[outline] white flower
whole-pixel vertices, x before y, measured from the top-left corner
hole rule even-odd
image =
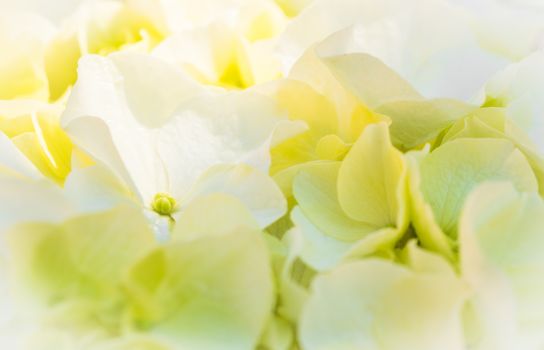
[[[224,192],[236,196],[249,207],[263,228],[284,214],[286,203],[280,191],[266,174],[269,164],[269,147],[292,133],[289,121],[281,122],[280,113],[273,101],[251,92],[241,93],[213,94],[200,88],[175,67],[150,56],[135,54],[115,54],[107,58],[87,56],[80,61],[79,76],[62,119],[63,124],[76,143],[93,157],[107,166],[125,181],[143,207],[151,209],[156,194],[164,193],[176,200],[178,211],[194,198],[209,192]]]
[[[468,100],[473,97],[489,76],[505,65],[509,61],[480,47],[476,37],[470,25],[466,11],[440,0],[426,0],[408,1],[388,0],[379,2],[368,0],[349,0],[333,1],[321,0],[313,3],[289,24],[280,41],[280,52],[284,66],[284,71],[288,71],[296,61],[308,48],[327,39],[319,48],[320,56],[331,56],[349,53],[366,53],[377,57],[400,74],[426,97],[450,97]]]

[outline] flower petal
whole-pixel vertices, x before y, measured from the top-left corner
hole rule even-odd
[[[461,219],[460,227],[461,255],[461,268],[463,276],[475,291],[474,304],[482,330],[479,339],[478,349],[494,348],[501,349],[521,348],[532,349],[542,347],[544,340],[541,332],[544,322],[544,304],[541,297],[544,287],[541,277],[544,266],[541,251],[543,241],[542,228],[544,224],[544,201],[535,193],[519,193],[512,184],[505,183],[481,184],[468,198]]]
[[[398,220],[404,216],[401,211],[406,209],[405,183],[406,165],[402,154],[391,145],[388,128],[385,122],[367,126],[362,135],[353,146],[343,161],[338,174],[338,200],[343,210],[353,219],[364,222],[377,228],[392,227],[401,227],[405,224]]]
[[[430,349],[464,349],[460,312],[466,293],[462,284],[453,275],[430,274],[415,272],[389,262],[373,259],[346,264],[329,273],[317,278],[312,287],[312,293],[303,312],[299,333],[302,345],[305,349]]]

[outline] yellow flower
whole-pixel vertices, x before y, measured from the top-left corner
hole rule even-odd
[[[77,79],[77,64],[80,57],[88,53],[106,55],[113,52],[126,49],[148,51],[162,39],[162,34],[159,23],[154,22],[151,18],[137,8],[114,1],[100,1],[86,4],[77,12],[63,23],[58,32],[47,47],[45,59],[46,74],[49,80],[50,99],[55,100],[61,97],[66,91]]]
[[[52,105],[42,102],[30,100],[20,100],[4,101],[0,100],[0,131],[10,138],[19,149],[34,165],[42,174],[58,183],[62,183],[70,171],[73,146],[68,136],[60,127],[58,120],[63,107],[57,104]]]
[[[33,15],[7,12],[0,16],[0,100],[19,98],[27,98],[48,99],[48,83],[44,68],[43,58],[47,42],[54,32],[54,27],[44,19]]]
[[[270,1],[262,0],[233,5],[228,2],[205,1],[200,5],[195,6],[194,2],[174,1],[170,4],[173,8],[169,11],[169,28],[173,34],[154,50],[154,55],[177,65],[202,84],[213,85],[229,89],[244,89],[260,83],[276,79],[281,76],[280,62],[275,52],[275,41],[286,25],[287,17],[277,5]],[[226,13],[217,10],[224,7],[230,9]],[[203,10],[209,7],[211,13]]]

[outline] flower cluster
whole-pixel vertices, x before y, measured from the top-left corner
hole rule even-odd
[[[150,0],[44,1],[20,0],[0,4],[0,348],[12,350],[246,350],[438,350],[535,350],[544,348],[544,52],[544,7],[538,0]]]

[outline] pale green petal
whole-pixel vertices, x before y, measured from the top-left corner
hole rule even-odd
[[[408,150],[433,140],[444,130],[451,126],[455,121],[468,114],[476,108],[467,104],[455,100],[445,99],[435,99],[431,100],[401,100],[383,104],[376,109],[376,111],[391,118],[390,132],[392,141],[395,146],[403,150]]]
[[[116,340],[109,341],[105,341],[98,344],[94,344],[87,350],[131,350],[135,349],[140,350],[172,350],[172,348],[152,338],[152,336],[143,334],[141,335],[126,336]]]
[[[341,162],[317,162],[308,164],[302,168],[295,178],[293,185],[293,191],[300,208],[306,217],[320,230],[332,238],[346,242],[352,242],[363,237],[378,228],[371,224],[351,219],[342,209],[338,200],[337,187],[339,170],[341,165]]]
[[[374,349],[379,350],[422,349],[464,349],[463,343],[460,312],[466,293],[462,284],[453,275],[431,274],[415,272],[389,262],[378,260],[369,260],[343,265],[330,273],[318,277],[312,287],[312,293],[304,310],[299,331],[300,340],[304,349]]]
[[[435,150],[423,159],[420,164],[421,181],[420,188],[426,201],[432,209],[436,222],[445,233],[451,237],[456,237],[460,210],[469,192],[479,183],[489,180],[500,180],[511,181],[520,191],[538,191],[538,186],[534,174],[527,160],[520,151],[515,148],[513,144],[506,140],[498,139],[460,139],[447,143]]]
[[[353,146],[343,161],[338,174],[338,199],[341,207],[346,213],[351,218],[368,224],[376,228],[393,227],[401,227],[406,224],[399,221],[404,216],[402,212],[406,210],[406,186],[405,181],[406,165],[402,154],[391,145],[388,128],[385,123],[381,123],[367,126],[362,135]]]
[[[176,349],[253,349],[257,343],[271,311],[273,299],[272,274],[265,245],[258,229],[240,226],[237,230],[211,236],[207,235],[190,241],[172,243],[156,250],[145,258],[131,270],[127,287],[135,305],[134,315],[144,329],[166,344]],[[201,217],[194,220],[208,220],[201,212]],[[183,221],[179,220],[177,225],[183,225]],[[219,218],[219,214],[209,214],[213,216]]]
[[[291,219],[294,223],[302,241],[300,256],[305,262],[317,270],[330,269],[341,261],[371,254],[381,250],[391,249],[394,243],[406,229],[408,224],[408,213],[406,181],[406,166],[401,153],[390,144],[387,126],[383,124],[375,124],[367,127],[362,135],[342,162],[312,162],[300,167],[293,183],[293,192],[299,206],[292,213]]]
[[[411,240],[402,252],[402,258],[403,262],[416,272],[433,274],[433,273],[439,274],[443,276],[447,275],[453,277],[455,276],[455,272],[447,261],[439,255],[428,251],[420,247],[416,240]]]
[[[502,138],[510,140],[525,156],[531,166],[539,184],[539,190],[542,195],[544,192],[544,159],[528,135],[509,120],[506,115],[507,111],[503,108],[490,107],[478,109],[452,126],[444,136],[441,141],[443,143],[459,138]]]
[[[529,147],[533,148],[531,141],[528,136],[508,119],[504,108],[496,107],[484,107],[475,110],[463,118],[459,120],[449,128],[443,137],[440,143],[444,143],[459,138],[505,138],[517,145],[525,144]]]
[[[277,287],[279,297],[276,307],[277,314],[284,319],[287,320],[293,324],[297,324],[303,308],[308,296],[308,285],[307,281],[313,277],[314,271],[299,260],[304,244],[303,240],[297,229],[291,229],[286,232],[282,238],[281,245],[284,248],[282,253],[276,252],[276,261],[279,261],[276,273]]]
[[[67,300],[88,300],[94,302],[108,304],[108,298],[118,297],[117,285],[121,280],[126,270],[154,246],[154,239],[142,215],[135,208],[120,208],[107,212],[73,218],[61,224],[33,223],[20,224],[11,230],[8,237],[11,257],[15,274],[25,288],[23,293],[41,300],[48,305]],[[115,301],[109,299],[109,304]]]
[[[274,316],[270,321],[263,336],[261,340],[260,346],[268,350],[291,350],[294,339],[294,330],[290,323],[280,317]]]
[[[438,252],[449,259],[453,259],[453,241],[446,235],[438,224],[433,213],[433,209],[427,202],[421,190],[422,184],[422,180],[420,172],[420,163],[428,154],[429,146],[421,151],[417,151],[409,152],[406,157],[409,170],[408,175],[409,180],[410,216],[413,225],[421,242],[422,246],[435,252]]]
[[[510,183],[482,184],[470,195],[464,208],[460,226],[461,256],[461,269],[464,277],[475,291],[474,303],[483,328],[479,345],[481,349],[510,349],[515,348],[534,349],[541,348],[544,344],[544,338],[541,331],[544,324],[544,304],[541,297],[544,289],[541,276],[544,270],[544,263],[541,248],[544,243],[542,232],[544,224],[544,201],[535,193],[519,193]]]
[[[332,237],[323,232],[305,216],[300,207],[295,207],[291,213],[291,219],[296,227],[295,229],[301,237],[303,246],[300,252],[300,258],[306,263],[317,270],[326,270],[332,268],[341,261],[343,257],[349,250],[352,245],[352,243],[339,240]]]
[[[291,219],[295,225],[296,234],[300,236],[302,246],[299,255],[302,260],[311,267],[319,271],[328,270],[333,268],[341,262],[364,257],[374,253],[385,252],[393,248],[395,242],[402,232],[398,229],[391,228],[377,229],[370,232],[355,242],[348,242],[336,239],[330,235],[322,231],[306,217],[299,207],[295,207],[291,213]]]
[[[12,349],[31,350],[117,350],[172,350],[172,348],[165,345],[154,339],[150,335],[140,334],[134,334],[112,338],[98,329],[84,331],[79,333],[73,329],[68,328],[49,328],[43,329],[26,334],[21,338],[22,347],[15,347]],[[75,312],[82,310],[72,310]]]

